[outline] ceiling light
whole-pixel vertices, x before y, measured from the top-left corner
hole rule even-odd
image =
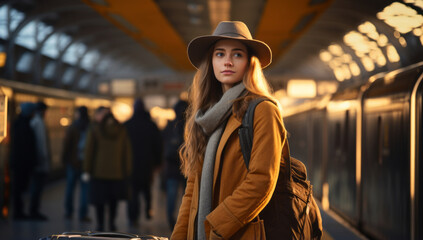
[[[361,61],[363,65],[366,70],[367,71],[369,72],[374,70],[375,66],[374,67],[374,63],[370,57],[366,56],[365,56],[361,58]]]
[[[329,46],[328,49],[333,55],[340,56],[343,54],[343,51],[341,47],[337,44],[333,44]]]
[[[415,28],[419,27],[423,25],[423,16],[418,14],[417,11],[399,2],[395,2],[390,5],[384,8],[384,10],[378,13],[377,12],[377,17],[382,20],[387,24],[394,28],[397,31],[403,34],[407,33],[411,31]]]
[[[421,28],[417,28],[413,30],[413,34],[416,36],[421,36],[422,34],[422,29]]]
[[[392,62],[399,62],[400,58],[400,57],[397,51],[393,45],[388,45],[386,49],[387,51],[387,56],[389,61]]]
[[[341,68],[343,72],[344,78],[346,79],[350,79],[351,77],[351,73],[348,66],[344,64],[344,65],[341,66]]]
[[[388,42],[388,37],[387,39],[386,35],[382,34],[380,34],[378,40],[377,38],[377,42],[380,47],[384,47],[386,46]]]
[[[355,61],[351,61],[349,64],[349,67],[352,75],[355,76],[359,76],[361,72],[359,67],[357,63]]]
[[[406,46],[407,48],[407,43],[405,39],[406,38],[401,37],[398,39],[400,44],[401,44],[401,46],[405,48]]]
[[[320,58],[323,62],[327,62],[331,60],[332,59],[332,55],[327,51],[322,51],[319,56]]]
[[[336,79],[341,82],[345,80],[344,74],[341,68],[338,68],[334,69],[334,74]]]
[[[194,14],[198,15],[202,13],[204,9],[204,6],[202,4],[194,3],[188,3],[187,6],[188,11],[190,14]]]
[[[289,97],[302,98],[312,98],[316,96],[317,89],[316,87],[316,83],[314,80],[302,79],[293,79],[288,81],[287,88],[287,92]]]

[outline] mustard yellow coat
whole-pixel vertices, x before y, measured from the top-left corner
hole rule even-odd
[[[240,146],[238,132],[242,119],[238,119],[232,114],[229,119],[218,146],[214,169],[212,211],[207,217],[205,223],[206,235],[208,239],[263,239],[262,226],[256,217],[269,201],[275,188],[281,162],[281,146],[286,143],[286,134],[280,113],[276,105],[268,101],[264,101],[256,107],[254,119],[254,136],[249,171],[246,168]],[[172,240],[180,240],[195,239],[196,219],[198,209],[199,187],[199,181],[201,173],[189,175],[185,192],[179,212],[178,219],[171,237]]]

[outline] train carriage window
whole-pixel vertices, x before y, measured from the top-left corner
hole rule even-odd
[[[344,133],[343,140],[343,149],[344,153],[348,153],[349,145],[349,140],[348,142],[349,136],[348,137],[349,127],[349,117],[350,113],[348,109],[345,113],[345,121],[344,130],[343,135]]]
[[[336,122],[335,127],[335,144],[335,152],[337,156],[340,156],[342,152],[341,146],[341,126],[340,122]]]
[[[379,165],[383,165],[383,158],[389,155],[389,125],[384,122],[382,122],[382,116],[379,116],[377,120],[377,142],[378,144],[377,157]]]

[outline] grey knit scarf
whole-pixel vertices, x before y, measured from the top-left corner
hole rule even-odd
[[[214,166],[217,148],[227,120],[231,113],[233,101],[241,95],[245,89],[245,87],[242,82],[241,83],[227,90],[219,101],[205,112],[199,111],[197,112],[195,122],[201,126],[204,132],[209,138],[207,143],[202,171],[200,186],[199,205],[197,221],[197,240],[206,240],[204,224],[207,215],[211,212],[212,200],[212,190]]]

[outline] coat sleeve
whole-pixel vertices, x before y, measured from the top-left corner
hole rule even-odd
[[[215,233],[219,235],[224,239],[228,239],[245,225],[254,219],[260,213],[270,200],[276,186],[277,179],[279,174],[282,150],[282,144],[285,144],[285,131],[279,109],[272,103],[268,101],[264,101],[258,105],[255,111],[254,122],[254,135],[249,170],[245,179],[233,192],[233,194],[229,196],[214,209],[207,217],[206,226],[210,225],[211,230]]]
[[[194,186],[195,176],[197,176],[193,173],[188,177],[184,196],[183,197],[182,202],[178,215],[177,221],[176,223],[170,239],[173,240],[186,240],[187,238],[188,230],[188,226],[192,197]]]

